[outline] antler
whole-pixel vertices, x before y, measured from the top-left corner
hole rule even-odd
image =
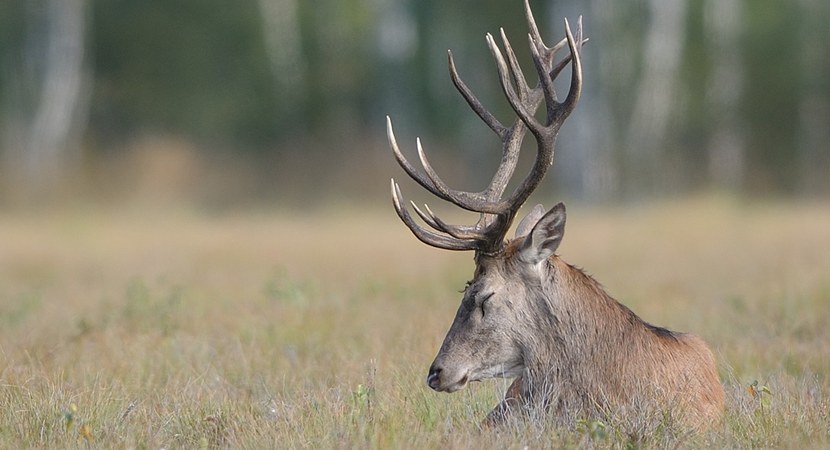
[[[486,37],[488,46],[496,62],[502,90],[518,118],[510,128],[505,127],[496,117],[485,108],[458,75],[452,53],[448,52],[449,70],[453,83],[472,109],[501,140],[503,151],[501,163],[488,186],[480,192],[469,192],[452,189],[437,174],[429,162],[419,140],[416,146],[423,171],[416,169],[403,155],[397,143],[389,117],[387,117],[387,132],[390,145],[397,161],[408,175],[434,195],[466,210],[481,213],[478,222],[471,226],[447,224],[439,218],[426,205],[422,211],[414,202],[410,202],[415,212],[432,230],[417,223],[404,205],[400,188],[393,178],[391,185],[393,203],[397,214],[419,240],[429,245],[450,250],[474,250],[489,254],[501,251],[505,236],[518,210],[539,184],[552,164],[556,137],[562,124],[573,110],[580,97],[582,86],[581,45],[588,40],[583,38],[581,16],[578,23],[575,39],[565,19],[565,37],[552,47],[547,47],[542,40],[527,0],[525,0],[525,11],[530,30],[528,37],[533,62],[539,81],[534,88],[529,87],[504,30],[500,32],[505,54],[500,49],[490,33]],[[528,129],[537,141],[537,157],[530,171],[522,182],[508,198],[501,199],[517,164],[520,148]],[[553,82],[569,63],[571,67],[571,83],[565,101],[559,102]],[[535,117],[535,113],[543,99],[546,106],[546,120],[541,124]],[[554,66],[555,55],[567,45],[570,53]]]

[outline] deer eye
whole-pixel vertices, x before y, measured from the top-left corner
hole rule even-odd
[[[490,298],[495,294],[491,292],[492,293],[485,294],[481,296],[481,300],[479,302],[479,306],[481,310],[483,315],[484,315],[486,308],[487,303]]]

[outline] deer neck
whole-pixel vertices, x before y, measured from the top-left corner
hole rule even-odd
[[[621,321],[617,310],[620,305],[603,291],[598,282],[554,255],[541,268],[538,288],[532,289],[536,297],[532,303],[535,309],[529,316],[531,331],[525,342],[525,360],[528,375],[534,379],[566,378],[579,376],[587,356],[596,357],[598,347],[605,341],[609,330],[618,329]]]

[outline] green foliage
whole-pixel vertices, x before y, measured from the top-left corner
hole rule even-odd
[[[123,152],[132,141],[150,134],[185,140],[201,152],[224,152],[262,158],[273,154],[282,166],[294,154],[317,169],[338,170],[341,161],[362,160],[382,137],[384,113],[399,118],[403,136],[417,133],[434,142],[434,152],[451,152],[451,157],[475,166],[466,175],[475,182],[484,182],[480,162],[498,159],[476,151],[486,142],[498,145],[455,92],[447,74],[445,51],[452,48],[461,76],[498,118],[509,121],[513,114],[500,92],[493,62],[481,36],[504,27],[532,84],[535,80],[524,41],[526,26],[519,2],[412,0],[377,2],[366,0],[293,0],[273,3],[278,24],[264,20],[259,0],[239,0],[231,4],[217,0],[94,0],[82,3],[87,10],[86,73],[90,98],[81,98],[76,132],[92,160],[111,152]],[[712,157],[725,120],[734,125],[746,167],[738,186],[746,191],[808,192],[811,184],[824,193],[830,157],[822,125],[830,120],[830,26],[830,9],[824,1],[734,0],[740,16],[733,28],[737,43],[722,42],[711,33],[711,3],[686,1],[679,70],[663,76],[678,80],[673,92],[655,92],[672,99],[668,133],[642,158],[655,164],[645,172],[628,139],[636,130],[634,105],[639,101],[651,61],[646,60],[655,3],[638,1],[601,6],[571,1],[531,1],[544,36],[552,43],[562,33],[560,16],[583,13],[590,42],[584,49],[585,95],[571,122],[602,136],[601,161],[581,162],[577,156],[561,159],[588,174],[588,164],[610,165],[599,170],[609,198],[639,189],[676,191],[706,187],[711,181]],[[0,3],[0,119],[9,131],[0,151],[14,153],[25,138],[45,89],[41,84],[47,67],[50,3],[46,0]],[[736,80],[715,78],[723,46],[735,46]],[[735,104],[725,109],[712,99],[724,88],[737,90]],[[575,174],[565,184],[571,194],[585,190]],[[276,65],[272,41],[292,57]],[[669,172],[662,181],[656,172]]]
[[[41,304],[41,298],[38,294],[32,293],[29,293],[20,295],[4,304],[0,304],[0,324],[6,327],[15,327],[20,326],[35,313]]]
[[[313,283],[309,281],[299,281],[291,278],[285,269],[278,269],[265,283],[263,289],[263,294],[270,300],[277,302],[284,302],[295,307],[303,307],[308,306],[310,299],[319,294]]]
[[[157,330],[164,334],[169,334],[176,329],[181,318],[180,313],[183,309],[184,291],[179,288],[173,288],[164,295],[159,295],[151,290],[143,280],[135,279],[130,282],[126,289],[126,296],[122,311],[123,321],[132,326],[138,326],[142,331]]]
[[[78,438],[85,440],[88,444],[94,442],[94,436],[90,424],[78,420],[79,416],[78,406],[72,402],[67,408],[62,411],[62,416],[64,424],[64,430],[66,435],[69,436],[77,435]]]
[[[144,2],[93,1],[93,26],[91,40],[95,78],[91,115],[91,131],[104,138],[118,138],[146,130],[163,133],[182,133],[197,139],[242,144],[262,143],[273,140],[278,132],[276,111],[278,100],[275,96],[263,41],[257,3],[253,0],[236,1],[231,5],[217,0],[190,0],[180,1],[151,0]]]
[[[579,432],[584,433],[589,436],[593,440],[603,440],[608,438],[607,425],[601,420],[578,419],[576,425],[576,431]]]
[[[791,163],[792,152],[798,138],[799,112],[804,93],[801,89],[802,76],[796,68],[800,66],[802,55],[800,48],[804,43],[798,33],[798,8],[796,3],[773,0],[752,1],[752,7],[747,8],[742,46],[747,68],[752,76],[745,77],[746,93],[743,97],[741,113],[752,131],[748,148],[753,149],[756,176],[765,178],[776,185],[792,189],[796,186],[796,166]]]

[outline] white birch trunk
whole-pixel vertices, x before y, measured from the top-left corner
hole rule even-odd
[[[306,63],[303,57],[298,12],[298,0],[259,0],[258,2],[263,23],[264,38],[276,88],[280,95],[280,101],[286,106],[290,107],[298,103],[303,96],[305,91]]]
[[[745,143],[744,130],[740,120],[740,102],[743,89],[743,69],[740,57],[740,36],[742,9],[741,0],[707,0],[704,9],[704,24],[708,40],[707,45],[713,61],[713,70],[706,93],[707,109],[711,115],[711,122],[714,127],[708,150],[708,166],[709,178],[715,187],[736,190],[742,187],[745,173]]]
[[[27,184],[37,189],[49,188],[62,173],[68,160],[68,152],[75,143],[71,141],[79,135],[79,128],[85,123],[88,89],[84,69],[86,10],[86,0],[46,0],[46,39],[42,83],[31,123],[26,137],[23,167]]]
[[[563,18],[567,18],[574,33],[580,13],[584,15],[584,31],[590,42],[584,46],[582,52],[584,89],[577,108],[567,121],[557,139],[553,178],[570,193],[590,201],[601,201],[612,197],[617,189],[617,173],[614,165],[610,138],[611,128],[610,111],[603,87],[603,73],[599,64],[606,49],[597,44],[607,40],[602,33],[609,18],[607,12],[614,7],[605,0],[592,0],[590,9],[596,13],[591,15],[584,5],[572,0],[559,3],[550,10],[544,28],[551,31],[542,36],[549,44],[558,41],[564,34]],[[562,73],[557,84],[559,95],[564,95],[569,86],[570,67]]]
[[[830,129],[830,99],[821,87],[828,74],[821,69],[827,64],[827,43],[820,40],[821,33],[828,25],[824,21],[830,14],[830,6],[826,0],[800,0],[801,14],[805,19],[799,28],[800,36],[800,69],[804,88],[800,91],[799,120],[796,164],[798,180],[795,187],[801,194],[816,194],[830,189]]]
[[[685,35],[685,26],[687,6],[686,0],[649,0],[650,18],[649,27],[646,33],[643,63],[643,70],[639,85],[626,141],[626,149],[635,168],[626,175],[638,183],[658,187],[659,182],[666,181],[660,174],[665,169],[661,166],[662,154],[661,149],[666,143],[667,132],[674,108],[678,100],[678,72],[681,60]]]

